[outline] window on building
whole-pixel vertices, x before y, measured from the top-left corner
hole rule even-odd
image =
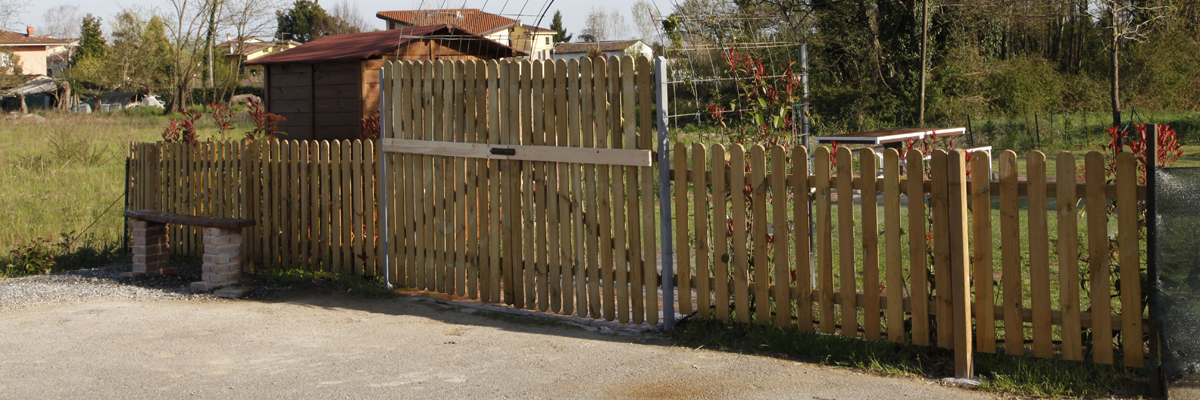
[[[548,45],[550,44],[550,39],[549,37],[545,37],[545,44]]]

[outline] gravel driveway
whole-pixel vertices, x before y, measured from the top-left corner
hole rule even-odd
[[[734,398],[795,399],[930,399],[995,398],[990,394],[943,386],[938,382],[907,378],[889,378],[773,358],[676,347],[659,334],[603,330],[485,310],[469,304],[444,304],[413,296],[379,300],[298,288],[257,288],[249,300],[224,300],[186,290],[186,276],[129,280],[115,275],[129,266],[116,266],[95,270],[0,281],[0,398],[334,398],[628,398],[651,399]]]

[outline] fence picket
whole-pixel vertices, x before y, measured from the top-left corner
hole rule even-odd
[[[560,291],[560,313],[568,315],[574,314],[575,279],[574,254],[577,249],[573,249],[573,223],[571,209],[578,198],[571,189],[579,184],[579,179],[570,174],[578,169],[568,163],[557,163],[558,219],[559,224],[558,239],[560,282],[558,286]],[[575,111],[568,109],[568,62],[564,60],[557,60],[555,68],[556,93],[552,96],[556,101],[555,108],[557,132],[556,142],[559,147],[573,147],[577,143],[571,143],[569,125],[570,117]]]
[[[498,160],[490,160],[486,163],[488,171],[488,184],[489,192],[485,201],[489,216],[487,222],[489,235],[488,240],[488,302],[502,302],[501,292],[508,293],[507,289],[503,289],[501,282],[504,265],[502,262],[500,241],[502,237],[503,225],[500,212],[503,202],[500,195],[500,187],[502,183],[500,174],[501,170]],[[501,143],[502,134],[501,103],[504,99],[501,95],[501,69],[496,61],[492,60],[487,62],[486,81],[488,97],[493,100],[487,101],[488,113],[488,138],[487,143],[494,144]]]
[[[840,285],[841,299],[839,311],[840,315],[841,335],[854,337],[858,335],[858,323],[856,299],[856,281],[859,280],[856,271],[854,215],[854,195],[852,182],[853,178],[853,168],[852,155],[850,149],[846,147],[838,147],[836,154],[836,181],[838,220],[838,247],[839,271],[838,276]]]
[[[805,147],[797,145],[792,150],[792,178],[790,183],[793,197],[793,229],[795,233],[795,262],[794,279],[798,290],[796,315],[799,329],[805,331],[813,330],[812,309],[812,273],[811,224],[809,192],[810,185],[808,152]]]
[[[712,223],[714,254],[714,271],[713,271],[715,295],[716,317],[724,321],[729,321],[730,303],[730,258],[728,241],[733,229],[727,227],[728,216],[726,199],[729,192],[726,182],[726,156],[725,147],[721,144],[714,144],[711,150],[711,163],[704,163],[711,167],[713,184],[712,189],[713,218]],[[696,169],[704,169],[698,165]]]
[[[904,275],[902,267],[900,200],[900,165],[899,152],[895,149],[885,149],[883,167],[884,173],[884,226],[886,290],[886,315],[888,340],[897,343],[905,342],[904,315]]]
[[[1056,211],[1058,219],[1057,232],[1059,290],[1060,300],[1059,308],[1062,316],[1061,337],[1062,359],[1079,361],[1083,361],[1083,351],[1080,342],[1080,333],[1079,275],[1078,228],[1076,214],[1076,186],[1064,183],[1074,183],[1076,175],[1075,156],[1069,152],[1061,152],[1057,157],[1056,181],[1057,185]]]
[[[592,318],[601,318],[600,314],[599,263],[599,240],[597,228],[598,224],[597,199],[597,167],[593,164],[585,164],[584,169],[586,196],[585,212],[586,222],[584,230],[586,234],[586,260],[588,295],[587,301],[588,313]],[[583,147],[597,147],[594,132],[596,123],[593,104],[595,96],[593,92],[594,85],[592,69],[592,60],[588,58],[583,58],[580,64],[581,72],[580,87],[582,106],[581,124],[583,141]],[[581,299],[581,309],[583,304]]]
[[[1109,249],[1110,245],[1108,237],[1108,202],[1105,198],[1105,159],[1103,154],[1093,151],[1085,155],[1086,191],[1086,210],[1089,246],[1089,288],[1092,319],[1092,360],[1097,363],[1106,364],[1113,364],[1112,331],[1111,319],[1101,317],[1111,314]],[[1095,232],[1105,232],[1103,235],[1092,234]]]
[[[774,297],[776,325],[785,328],[792,326],[791,293],[791,288],[788,263],[788,247],[789,239],[787,223],[787,208],[788,188],[786,183],[787,163],[786,149],[777,145],[771,147],[772,176],[771,176],[773,227],[771,234],[774,247],[773,261],[775,290]],[[698,190],[703,191],[705,187],[698,185]]]
[[[706,147],[701,143],[692,143],[692,163],[693,195],[695,199],[694,223],[695,229],[695,243],[694,250],[696,257],[694,276],[695,290],[697,294],[696,309],[700,317],[705,318],[710,316],[711,291],[709,285],[709,271],[710,267],[708,229],[708,194],[706,176],[707,155]],[[683,155],[676,153],[677,159],[683,159]],[[680,218],[684,218],[685,214],[677,214]],[[683,171],[676,166],[676,171]],[[681,292],[687,292],[680,288]]]
[[[767,163],[764,149],[762,145],[751,146],[751,181],[749,185],[752,195],[752,239],[750,244],[753,249],[753,256],[756,261],[752,278],[754,283],[754,293],[755,321],[760,324],[766,324],[770,316],[770,265],[767,248],[767,212],[768,206],[766,198],[767,186],[766,175]]]
[[[817,279],[819,283],[819,329],[821,333],[830,334],[835,333],[834,314],[834,295],[832,235],[831,184],[831,155],[829,149],[825,147],[818,147],[814,155],[815,173],[814,179],[816,210],[816,242],[818,256],[816,266]]]
[[[931,186],[930,195],[934,252],[934,293],[936,317],[937,346],[943,348],[953,348],[954,342],[953,330],[952,299],[951,285],[952,279],[950,230],[950,198],[949,198],[947,153],[943,150],[933,150],[930,155],[930,176]]]
[[[309,218],[313,204],[310,203],[311,197],[309,194],[311,192],[309,174],[311,149],[310,151],[309,141],[300,141],[298,162],[300,173],[298,177],[299,183],[298,187],[299,191],[298,207],[297,212],[300,222],[297,228],[299,236],[299,247],[297,255],[299,256],[299,263],[298,267],[305,270],[315,270],[308,257],[309,250],[313,245],[310,241],[310,237],[308,229],[311,223]]]
[[[743,323],[750,322],[748,284],[748,275],[749,247],[747,241],[746,189],[745,178],[746,166],[744,148],[739,144],[734,144],[730,150],[730,192],[732,200],[732,219],[733,245],[729,255],[733,264],[734,298],[735,314],[738,320]]]
[[[567,164],[570,170],[572,219],[573,237],[572,259],[574,263],[575,305],[576,314],[582,317],[587,315],[588,309],[587,295],[588,291],[588,280],[587,267],[589,257],[585,247],[586,238],[584,220],[584,211],[585,201],[581,165]],[[587,147],[591,146],[582,137],[581,123],[580,106],[581,102],[580,71],[581,66],[579,60],[570,60],[567,64],[568,73],[567,78],[568,129],[569,147]]]
[[[1047,214],[1046,177],[1045,154],[1039,151],[1033,151],[1027,156],[1028,194],[1027,208],[1029,236],[1030,292],[1032,300],[1033,325],[1033,344],[1034,356],[1040,358],[1049,358],[1053,356],[1050,313],[1051,309],[1050,294],[1049,245]]]
[[[1142,329],[1141,281],[1138,236],[1139,213],[1136,194],[1137,178],[1137,167],[1135,157],[1131,152],[1122,152],[1116,157],[1117,169],[1116,183],[1117,187],[1118,249],[1133,251],[1118,251],[1120,271],[1120,300],[1122,317],[1122,327],[1121,334],[1124,353],[1123,361],[1126,367],[1144,367]],[[1155,160],[1151,160],[1146,164],[1155,165]]]
[[[877,173],[876,154],[870,147],[860,151],[861,186],[860,191],[862,223],[863,275],[863,285],[864,301],[863,308],[864,338],[871,340],[880,340],[881,321],[880,308],[879,259],[876,179]]]
[[[685,315],[692,314],[691,295],[692,291],[691,287],[692,279],[690,255],[691,254],[689,220],[688,177],[686,173],[687,169],[687,146],[682,143],[675,143],[673,151],[674,175],[675,231],[675,255],[676,263],[675,272],[678,277],[677,283],[679,294],[678,298],[679,312]],[[694,190],[700,190],[697,185]]]
[[[1022,307],[1023,289],[1020,259],[1019,214],[1017,191],[1017,180],[1018,176],[1016,154],[1010,150],[1002,153],[999,160],[1000,186],[1000,208],[1002,279],[1003,284],[1005,345],[1006,355],[1024,355],[1024,329],[1022,317]]]
[[[990,152],[972,152],[971,168],[972,180],[971,194],[972,199],[973,259],[974,265],[976,332],[976,349],[981,352],[995,353],[996,336],[995,334],[994,279],[991,205],[992,199],[989,171],[991,170]]]
[[[923,184],[925,179],[923,155],[919,150],[908,150],[906,156],[907,185],[906,190],[908,209],[909,255],[910,292],[912,301],[911,322],[912,329],[911,335],[913,344],[925,346],[929,346],[929,289],[927,267],[925,212],[925,198]]]

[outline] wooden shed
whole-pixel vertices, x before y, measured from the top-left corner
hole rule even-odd
[[[263,65],[265,70],[264,91],[267,110],[286,117],[279,129],[288,134],[283,138],[295,140],[323,140],[360,138],[362,118],[378,115],[379,72],[385,60],[468,60],[497,59],[526,55],[520,51],[449,24],[445,24],[363,33],[328,36],[280,53],[249,61],[245,65]]]

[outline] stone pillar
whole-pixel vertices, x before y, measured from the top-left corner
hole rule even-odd
[[[202,259],[202,281],[192,283],[191,288],[195,290],[209,290],[220,287],[238,284],[241,268],[241,257],[240,253],[242,241],[240,229],[235,230],[216,228],[203,228],[204,253]]]
[[[169,267],[168,261],[169,255],[168,235],[166,225],[162,223],[132,220],[132,242],[133,264],[132,271],[123,275],[129,277],[134,277],[146,274],[174,273],[176,271]]]

